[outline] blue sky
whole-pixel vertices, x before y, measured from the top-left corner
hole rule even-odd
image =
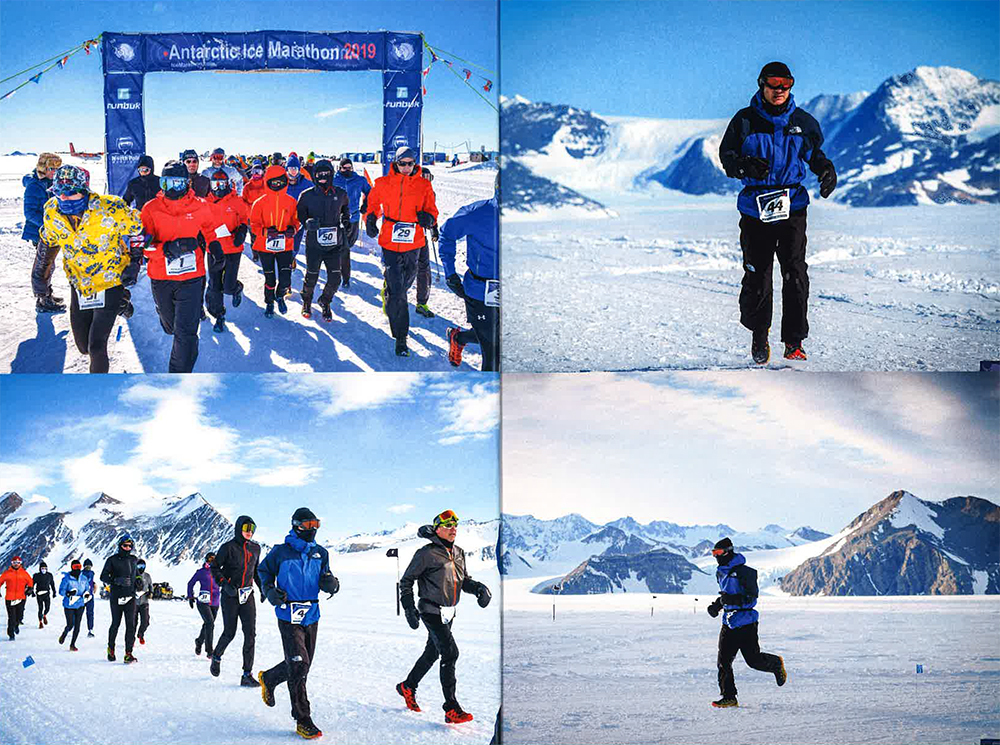
[[[937,2],[800,0],[793,2],[675,0],[667,3],[648,0],[541,2],[505,0],[501,3],[502,93],[506,96],[521,95],[531,100],[567,104],[609,115],[627,115],[689,119],[728,118],[754,94],[758,70],[771,60],[786,61],[796,78],[795,95],[800,104],[821,93],[872,92],[885,79],[923,65],[960,67],[984,78],[1000,79],[1000,4],[992,0],[981,2]]]
[[[124,501],[199,492],[231,518],[246,512],[256,518],[265,542],[281,538],[293,509],[307,504],[324,520],[325,541],[361,532],[397,528],[407,522],[425,522],[444,509],[452,508],[462,517],[488,521],[498,516],[498,385],[494,376],[381,373],[377,375],[341,374],[311,375],[274,374],[103,376],[22,375],[1,377],[2,423],[0,434],[0,492],[15,491],[28,499],[41,494],[63,509],[100,490]]]
[[[56,55],[106,30],[125,32],[294,30],[309,31],[422,31],[429,44],[496,72],[497,68],[497,8],[495,0],[380,2],[313,2],[161,0],[157,2],[4,0],[0,5],[0,79]],[[345,73],[229,74],[217,73],[147,74],[144,112],[150,152],[170,152],[192,146],[201,152],[220,145],[230,151],[336,152],[377,150],[381,141],[382,92],[380,72]],[[64,70],[53,70],[0,104],[2,151],[55,149],[67,150],[70,136],[78,149],[103,150],[103,126],[101,56],[96,49],[91,55],[76,54]],[[435,141],[451,145],[469,139],[473,149],[497,147],[497,113],[439,62],[424,80],[428,91],[423,122],[425,147],[430,149]],[[482,72],[496,84],[488,97],[496,103],[497,76]],[[3,83],[0,95],[17,83]]]
[[[739,530],[755,530],[773,522],[792,529],[805,525],[833,534],[891,492],[902,488],[929,502],[968,494],[1000,503],[1000,380],[995,374],[857,373],[770,375],[725,372],[667,374],[505,375],[503,422],[503,512],[549,519],[575,512],[599,524],[628,515],[644,523],[657,519],[688,525],[725,523]]]

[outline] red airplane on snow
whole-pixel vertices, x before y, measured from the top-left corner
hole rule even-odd
[[[102,152],[79,152],[75,150],[74,144],[70,141],[70,155],[87,161],[100,161],[104,153]]]

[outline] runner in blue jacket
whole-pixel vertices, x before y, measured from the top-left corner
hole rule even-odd
[[[78,650],[76,644],[85,610],[86,603],[92,598],[91,587],[91,580],[82,573],[82,564],[78,558],[71,561],[71,571],[63,574],[58,593],[63,596],[63,603],[66,625],[58,640],[60,644],[64,643],[66,637],[72,630],[72,636],[69,649],[74,652]]]
[[[333,180],[333,185],[346,191],[349,197],[350,225],[346,235],[346,247],[341,255],[341,272],[343,287],[348,290],[350,286],[350,250],[356,242],[359,235],[360,218],[362,213],[366,211],[367,199],[371,186],[365,177],[357,174],[354,170],[351,158],[345,157],[340,160],[338,172]]]
[[[783,277],[781,338],[785,345],[784,358],[794,360],[806,360],[802,342],[808,335],[807,309],[809,286],[805,257],[806,241],[806,214],[810,196],[802,183],[810,169],[820,180],[820,196],[827,199],[836,186],[837,178],[834,166],[821,149],[823,138],[820,126],[814,118],[797,106],[790,91],[795,81],[786,64],[771,62],[763,67],[758,77],[758,90],[749,105],[733,117],[721,141],[719,155],[727,176],[740,179],[743,185],[738,200],[744,272],[740,297],[741,324],[752,332],[751,354],[756,364],[766,364],[770,357],[768,337],[772,316],[773,286],[773,259],[777,256]]]
[[[782,657],[761,652],[758,637],[758,612],[755,608],[758,596],[757,572],[746,565],[745,556],[735,552],[732,541],[727,537],[717,542],[712,551],[718,565],[717,578],[721,594],[706,609],[713,618],[723,611],[723,622],[719,637],[717,663],[721,699],[712,702],[713,707],[722,708],[738,706],[732,663],[737,653],[741,652],[748,667],[774,674],[778,686],[784,685],[787,677]]]
[[[331,598],[339,589],[339,582],[330,569],[328,552],[314,541],[321,522],[312,511],[304,507],[293,512],[291,530],[282,544],[273,547],[259,567],[259,573],[265,598],[274,605],[285,658],[269,670],[257,672],[264,704],[275,706],[274,688],[287,680],[291,704],[291,713],[297,724],[296,733],[307,739],[321,737],[322,733],[313,722],[306,687],[306,680],[315,652],[320,612],[318,597],[320,591],[329,593]]]
[[[500,344],[499,223],[500,176],[498,171],[495,184],[495,194],[491,199],[475,202],[461,208],[441,227],[439,249],[440,257],[445,269],[449,289],[465,299],[467,318],[473,329],[448,328],[449,343],[449,360],[453,366],[460,366],[463,347],[468,343],[479,343],[482,350],[482,371],[499,371]],[[463,281],[456,271],[457,240],[466,238],[466,270]]]

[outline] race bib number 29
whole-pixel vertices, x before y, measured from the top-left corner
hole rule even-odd
[[[415,242],[416,232],[416,223],[411,223],[398,222],[393,224],[391,239],[393,243],[411,244]]]

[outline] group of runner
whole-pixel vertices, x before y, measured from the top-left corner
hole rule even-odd
[[[338,289],[351,287],[351,249],[358,240],[362,218],[367,232],[381,246],[384,280],[380,295],[398,356],[408,356],[409,311],[406,294],[417,281],[416,312],[431,318],[429,240],[439,240],[449,289],[465,299],[469,329],[448,328],[449,362],[459,367],[466,343],[481,344],[484,370],[499,370],[499,231],[498,190],[493,198],[465,206],[440,228],[431,172],[416,164],[416,152],[406,147],[397,149],[388,174],[370,184],[345,156],[337,164],[310,154],[304,165],[294,153],[249,160],[214,149],[209,166],[199,172],[201,158],[195,150],[186,150],[156,176],[153,158],[143,154],[123,197],[92,193],[87,170],[62,163],[56,154],[42,153],[33,174],[25,175],[25,227],[21,237],[36,244],[32,281],[38,312],[65,311],[64,299],[53,296],[51,279],[59,253],[71,288],[70,323],[77,349],[90,358],[90,372],[108,372],[108,340],[117,316],[132,317],[131,288],[138,281],[140,267],[145,265],[161,327],[173,338],[168,371],[192,372],[198,355],[200,321],[212,314],[216,333],[226,332],[226,295],[235,308],[243,300],[243,284],[237,279],[245,242],[264,273],[264,317],[286,312],[295,258],[304,245],[306,269],[301,292],[303,316],[309,319],[321,268],[326,268],[326,282],[317,300],[324,321],[333,321],[331,304]],[[463,279],[455,268],[456,242],[466,237],[466,271]]]

